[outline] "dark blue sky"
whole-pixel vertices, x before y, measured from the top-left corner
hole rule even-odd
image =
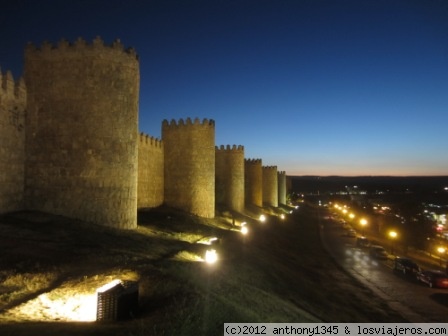
[[[246,158],[261,158],[264,165],[275,165],[290,175],[448,175],[448,0],[236,0],[168,0],[50,1],[18,0],[2,3],[0,17],[1,46],[0,51],[0,66],[3,72],[10,69],[16,79],[22,74],[23,51],[28,40],[39,45],[45,40],[56,42],[63,38],[73,42],[79,35],[89,41],[98,35],[108,44],[118,37],[125,46],[134,47],[139,55],[141,75],[140,110],[140,131],[160,138],[162,119],[208,118],[216,121],[216,145],[244,145]]]

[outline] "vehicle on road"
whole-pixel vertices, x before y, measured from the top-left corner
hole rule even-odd
[[[417,276],[417,275],[421,270],[419,266],[412,260],[410,258],[400,257],[399,256],[394,259],[394,263],[393,270],[397,272],[401,272],[405,275],[412,276]]]
[[[349,229],[348,231],[347,229],[346,235],[347,237],[354,238],[356,237],[356,231],[353,229]]]
[[[356,241],[356,246],[361,247],[368,247],[370,246],[370,242],[366,237],[362,236],[360,237],[358,237]]]
[[[383,246],[377,245],[373,245],[370,247],[370,251],[369,253],[372,258],[377,259],[384,260],[388,259],[388,255],[386,251]]]
[[[419,272],[416,277],[418,281],[427,284],[429,287],[434,288],[448,288],[448,276],[445,272],[437,270],[426,270]]]

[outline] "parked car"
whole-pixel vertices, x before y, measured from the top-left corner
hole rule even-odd
[[[448,288],[448,276],[445,272],[437,270],[423,270],[425,271],[418,272],[417,275],[417,280],[420,282],[427,284],[431,288],[435,287],[442,288]]]
[[[374,258],[375,259],[379,259],[384,260],[388,258],[388,255],[386,251],[383,246],[377,245],[372,245],[370,248],[370,256]]]
[[[370,246],[370,242],[366,237],[360,236],[362,237],[358,237],[356,241],[356,246],[361,247],[368,247]]]
[[[409,275],[416,276],[421,270],[419,266],[412,260],[410,258],[400,257],[396,257],[394,261],[394,266],[393,270],[401,272],[405,275]]]
[[[349,229],[348,231],[347,229],[346,235],[347,237],[354,238],[356,237],[356,231],[353,229]]]

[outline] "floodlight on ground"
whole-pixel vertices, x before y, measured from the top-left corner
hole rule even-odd
[[[212,249],[208,250],[207,250],[205,254],[205,262],[209,264],[213,264],[218,260],[218,256],[216,250]]]
[[[113,281],[97,289],[97,321],[109,321],[122,320],[130,318],[137,313],[138,307],[138,300],[139,294],[137,281],[129,281],[113,280]]]

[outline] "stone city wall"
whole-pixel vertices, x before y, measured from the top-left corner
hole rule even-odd
[[[0,213],[22,210],[36,210],[76,218],[96,224],[128,229],[137,227],[137,208],[155,207],[165,204],[202,217],[211,218],[215,216],[215,202],[235,211],[243,211],[246,205],[263,206],[263,202],[276,207],[279,199],[283,203],[287,181],[283,172],[278,175],[276,167],[262,167],[262,159],[244,159],[244,146],[215,146],[215,124],[214,120],[184,119],[162,122],[162,140],[138,132],[138,106],[140,78],[138,57],[133,49],[125,49],[118,39],[111,45],[107,45],[98,37],[91,44],[80,38],[73,43],[62,40],[56,45],[45,42],[39,48],[29,44],[25,51],[24,80],[14,81],[10,72],[0,73]]]
[[[133,50],[126,50],[118,40],[111,45],[105,45],[99,37],[90,44],[79,38],[73,45],[63,40],[55,46],[45,42],[39,49],[31,45],[26,48],[24,75],[27,88],[27,98],[25,193],[25,208],[64,215],[97,224],[120,228],[134,228],[137,224],[137,161],[139,77],[139,64],[137,56]]]
[[[26,100],[26,91],[24,81],[21,79],[15,82],[10,70],[3,74],[0,70],[0,213],[4,213],[23,209],[24,168],[25,152],[25,122]]]
[[[193,122],[189,117],[185,122],[182,118],[177,123],[174,119],[169,123],[166,119],[162,123],[162,138],[164,149],[165,204],[191,213],[206,218],[213,218],[215,215],[215,124],[214,120],[205,119],[201,122],[197,117]]]
[[[244,175],[245,195],[245,205],[254,205],[262,208],[263,203],[262,184],[262,159],[245,159],[245,171]]]
[[[278,185],[277,166],[262,166],[262,184],[263,204],[269,206],[278,207]]]
[[[139,138],[138,157],[138,187],[137,208],[150,208],[160,206],[164,200],[164,163],[163,142],[160,140],[142,133],[141,133]]]
[[[244,146],[228,145],[227,146],[221,145],[220,147],[216,147],[216,154],[215,163],[216,167],[215,178],[215,199],[216,203],[225,207],[230,210],[241,212],[244,210],[245,203],[244,196]]]
[[[281,204],[286,205],[286,194],[287,196],[286,189],[286,172],[284,171],[279,171],[278,174],[278,203]]]

